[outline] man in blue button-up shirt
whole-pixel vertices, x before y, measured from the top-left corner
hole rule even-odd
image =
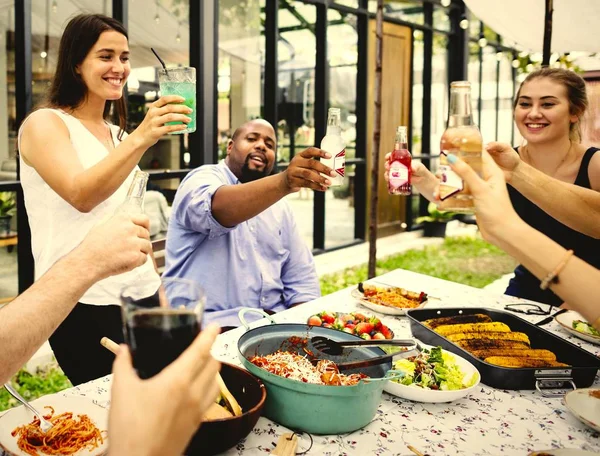
[[[215,321],[222,326],[239,326],[238,311],[245,306],[277,312],[320,296],[319,284],[311,252],[300,236],[290,207],[282,198],[304,187],[324,192],[329,185],[333,171],[313,158],[322,157],[328,158],[329,154],[316,148],[309,148],[294,157],[286,171],[269,176],[274,166],[276,145],[274,129],[268,122],[258,119],[246,123],[237,129],[229,143],[224,163],[203,166],[191,172],[179,186],[173,205],[166,246],[166,268],[163,276],[191,279],[201,284],[207,295],[205,322]]]

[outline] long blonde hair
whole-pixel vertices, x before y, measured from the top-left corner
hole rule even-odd
[[[515,98],[513,105],[513,112],[516,107],[520,94],[521,89],[524,84],[538,78],[548,78],[555,82],[563,85],[567,90],[567,97],[569,101],[569,114],[577,116],[578,120],[570,124],[569,139],[573,142],[580,143],[582,139],[581,128],[581,120],[588,106],[588,100],[585,82],[582,78],[573,71],[560,68],[554,68],[544,67],[529,74],[521,84]]]

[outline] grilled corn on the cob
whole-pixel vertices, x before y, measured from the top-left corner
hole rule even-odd
[[[455,342],[463,340],[478,339],[508,340],[525,342],[530,345],[529,337],[525,334],[520,332],[482,332],[480,333],[463,333],[453,334],[445,337],[449,340]]]
[[[487,363],[503,367],[520,368],[552,367],[564,367],[568,366],[567,364],[545,359],[534,358],[499,356],[492,356],[484,359]]]
[[[470,352],[477,350],[501,349],[508,350],[522,350],[527,349],[530,347],[526,342],[520,341],[485,339],[464,339],[455,343],[462,348]]]
[[[456,324],[438,326],[435,330],[437,333],[443,336],[448,336],[453,334],[464,333],[498,332],[510,332],[510,327],[504,323],[500,322],[487,322],[485,323],[478,323]]]
[[[507,357],[530,358],[537,358],[552,361],[556,361],[556,355],[551,351],[543,349],[497,349],[493,349],[475,350],[471,350],[470,353],[476,357],[481,359],[485,359],[491,357]]]
[[[479,323],[492,322],[492,318],[487,315],[483,314],[473,314],[469,315],[460,315],[449,317],[443,317],[425,320],[423,324],[429,328],[434,329],[442,325],[464,324],[471,323]]]

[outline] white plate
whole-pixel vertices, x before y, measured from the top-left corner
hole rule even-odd
[[[477,375],[477,379],[474,385],[470,387],[458,390],[446,391],[434,390],[405,385],[392,381],[385,382],[384,390],[390,394],[417,402],[438,403],[450,402],[461,398],[475,391],[481,379],[480,373],[475,366],[463,358],[453,353],[442,350],[455,358],[456,363],[464,374],[466,379],[470,379],[475,372]],[[425,348],[431,349],[433,347],[421,344]]]
[[[100,431],[104,431],[108,429],[108,410],[93,403],[91,399],[81,396],[64,396],[56,395],[48,395],[31,402],[32,405],[39,411],[45,414],[50,411],[43,406],[52,406],[55,411],[55,415],[65,412],[71,412],[75,415],[83,414],[87,415]],[[0,418],[0,449],[4,449],[10,456],[28,456],[28,454],[19,449],[17,442],[17,438],[11,436],[11,432],[17,427],[30,423],[34,417],[33,413],[23,406],[19,406],[8,411]],[[108,449],[108,439],[105,437],[103,443],[93,450],[83,449],[73,454],[73,456],[100,456],[105,454]],[[106,432],[102,434],[106,437]],[[40,452],[41,455],[45,454]]]
[[[586,321],[586,319],[578,313],[574,311],[569,311],[562,314],[556,316],[555,319],[561,326],[564,330],[568,332],[577,337],[592,343],[600,345],[600,336],[596,336],[578,331],[574,329],[572,324],[574,320],[579,320]]]
[[[419,309],[423,307],[427,304],[427,300],[421,303],[419,306],[410,308],[401,308],[376,304],[369,301],[365,299],[363,294],[357,289],[352,289],[351,296],[361,303],[360,304],[372,310],[383,314],[390,315],[394,315],[398,316],[405,315],[407,310]]]
[[[565,395],[564,402],[570,412],[582,422],[588,426],[600,432],[600,399],[589,394],[593,391],[600,395],[600,389],[596,388],[586,388],[584,389],[578,389],[571,391]]]

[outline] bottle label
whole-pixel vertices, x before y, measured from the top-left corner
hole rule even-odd
[[[336,173],[343,178],[345,177],[345,147],[343,150],[337,153],[333,159],[333,168]]]
[[[392,187],[397,188],[407,183],[409,176],[409,170],[405,165],[398,161],[391,162],[389,173],[389,182]]]
[[[447,165],[440,165],[439,169],[440,173],[440,177],[439,196],[442,201],[450,197],[463,190],[464,186],[462,179]]]

